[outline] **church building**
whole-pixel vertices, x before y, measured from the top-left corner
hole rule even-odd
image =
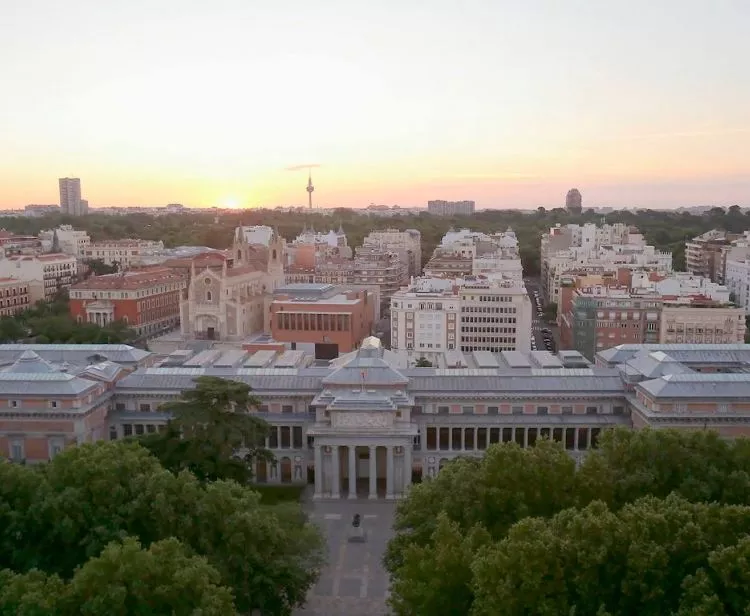
[[[285,242],[274,229],[267,226],[241,227],[236,228],[232,248],[223,253],[208,253],[193,260],[186,298],[181,303],[181,333],[184,339],[198,339],[232,341],[242,340],[248,336],[269,329],[269,308],[274,290],[284,284],[284,266]]]

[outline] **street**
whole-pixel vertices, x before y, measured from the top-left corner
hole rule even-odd
[[[524,282],[532,305],[532,325],[531,350],[544,350],[546,349],[543,329],[547,329],[551,342],[551,346],[548,350],[554,353],[557,349],[557,337],[554,330],[557,328],[553,325],[547,324],[539,314],[543,307],[543,301],[540,283],[537,279],[529,278],[524,278]]]

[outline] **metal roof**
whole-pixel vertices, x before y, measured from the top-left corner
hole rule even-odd
[[[248,353],[243,350],[230,350],[223,353],[220,358],[213,363],[213,367],[233,367],[239,364],[247,357]]]
[[[255,353],[245,361],[244,366],[247,367],[253,367],[258,368],[267,367],[273,360],[277,353],[276,351],[270,350],[260,350]]]
[[[663,376],[659,378],[642,382],[636,386],[641,388],[651,396],[662,398],[687,398],[713,400],[718,399],[750,399],[750,374],[704,373],[691,373],[689,374],[672,374]]]
[[[531,361],[527,355],[519,351],[502,351],[501,354],[506,363],[512,368],[516,368],[531,367]]]
[[[479,368],[495,368],[499,366],[499,362],[491,352],[487,351],[473,351],[472,355],[475,365]]]

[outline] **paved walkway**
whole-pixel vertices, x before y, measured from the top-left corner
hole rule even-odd
[[[327,538],[328,564],[323,570],[316,586],[311,590],[306,607],[294,612],[294,616],[386,616],[388,612],[385,602],[388,595],[388,575],[382,564],[382,558],[388,541],[392,536],[392,526],[395,504],[389,501],[322,501],[307,506],[311,520],[320,525]],[[348,541],[353,515],[360,513],[363,528],[367,535],[366,543],[352,543]]]

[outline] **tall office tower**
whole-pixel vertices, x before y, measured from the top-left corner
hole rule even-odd
[[[60,206],[62,213],[74,216],[83,215],[81,197],[80,178],[59,178]]]
[[[566,196],[566,209],[570,212],[576,214],[580,214],[582,210],[582,196],[580,192],[577,188],[569,190]]]

